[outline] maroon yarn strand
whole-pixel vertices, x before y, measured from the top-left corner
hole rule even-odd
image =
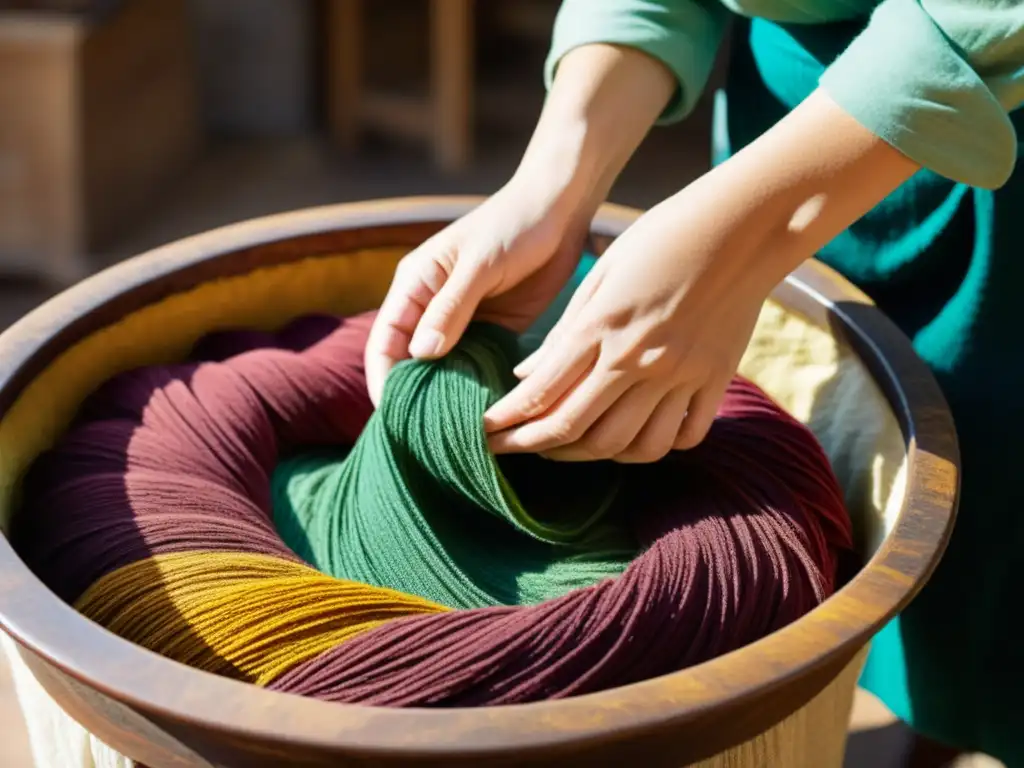
[[[750,381],[734,379],[707,439],[694,450],[669,455],[660,465],[631,468],[623,492],[640,553],[622,575],[536,605],[484,608],[398,619],[372,629],[290,669],[271,683],[269,688],[331,701],[391,706],[474,706],[512,704],[584,694],[672,672],[739,648],[798,619],[833,592],[838,562],[852,550],[851,528],[839,487],[824,452],[809,430],[783,411]],[[34,465],[24,484],[24,503],[13,523],[12,542],[31,568],[63,599],[72,603],[99,578],[123,566],[161,554],[201,551],[249,552],[296,560],[272,525],[270,477],[283,454],[324,446],[352,446],[371,415],[361,357],[373,315],[344,319],[304,317],[277,333],[235,331],[210,334],[197,345],[190,363],[137,369],[114,378],[90,397],[69,433]]]

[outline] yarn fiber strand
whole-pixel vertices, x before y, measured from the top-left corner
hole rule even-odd
[[[610,513],[621,477],[615,464],[557,465],[534,456],[497,460],[488,450],[483,425],[483,411],[514,384],[510,372],[518,353],[514,335],[494,326],[478,325],[470,327],[454,355],[436,363],[405,362],[396,367],[387,384],[380,410],[371,417],[352,451],[298,457],[280,464],[273,477],[275,524],[287,544],[315,567],[334,576],[404,590],[455,608],[539,603],[621,573],[636,554],[637,543],[625,523]],[[534,503],[528,510],[508,478],[516,477]]]
[[[518,350],[515,336],[495,326],[473,325],[453,353],[438,362],[404,362],[390,375],[379,411],[369,403],[361,358],[373,315],[350,318],[304,317],[276,333],[225,330],[200,341],[189,362],[130,371],[112,379],[86,402],[70,431],[28,473],[10,537],[18,552],[51,589],[87,616],[133,642],[199,669],[330,701],[396,706],[473,706],[517,703],[582,694],[665,674],[742,646],[784,626],[821,602],[833,590],[838,558],[851,549],[850,523],[827,459],[811,433],[745,379],[734,380],[705,442],[653,465],[565,464],[528,456],[494,458],[487,449],[481,416],[512,384]]]

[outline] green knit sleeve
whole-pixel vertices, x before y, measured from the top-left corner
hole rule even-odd
[[[659,121],[665,124],[682,119],[692,111],[706,84],[720,44],[729,13],[717,0],[563,0],[555,24],[552,45],[545,68],[545,79],[549,88],[558,62],[570,50],[586,44],[605,43],[636,48],[661,61],[673,72],[679,83],[679,88]]]
[[[1013,172],[1018,153],[1017,135],[1007,113],[1024,103],[1024,4],[1019,0],[882,0],[864,30],[822,76],[820,86],[851,116],[916,162],[952,180],[990,189],[1001,187]]]

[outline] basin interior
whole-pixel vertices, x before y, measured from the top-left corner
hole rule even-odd
[[[34,375],[0,419],[0,530],[6,530],[18,505],[18,481],[35,457],[61,437],[84,398],[104,381],[119,372],[143,365],[180,361],[200,337],[213,330],[244,327],[271,330],[302,314],[324,312],[350,315],[377,307],[383,298],[398,260],[409,250],[405,247],[381,247],[292,258],[269,266],[239,267],[234,274],[182,279],[181,286],[123,314],[112,310],[103,326],[60,348],[60,352]],[[829,456],[841,484],[854,525],[858,551],[866,562],[895,524],[904,500],[909,445],[893,410],[865,364],[842,335],[774,299],[766,303],[740,370],[814,432]]]
[[[398,260],[407,252],[407,248],[375,248],[340,254],[312,257],[210,281],[165,298],[122,317],[63,351],[28,385],[0,422],[0,530],[6,531],[17,507],[18,481],[32,461],[64,432],[85,396],[113,374],[139,366],[182,360],[196,340],[212,330],[243,327],[273,329],[302,314],[320,312],[352,314],[372,309],[380,304]],[[807,424],[821,442],[840,481],[855,528],[858,550],[866,560],[877,548],[894,523],[902,501],[908,447],[892,409],[862,361],[843,339],[773,299],[765,305],[740,369],[801,422]]]

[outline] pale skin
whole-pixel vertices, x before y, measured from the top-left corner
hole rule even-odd
[[[748,147],[644,214],[601,257],[540,349],[515,370],[520,383],[484,415],[490,446],[495,453],[536,452],[556,460],[646,462],[696,446],[705,436],[751,336],[761,305],[776,284],[916,172],[919,166],[854,121],[819,90]],[[549,98],[519,168],[506,185],[480,206],[404,258],[372,330],[365,355],[370,397],[378,403],[388,370],[402,359],[442,357],[455,345],[471,319],[484,319],[520,331],[527,329],[559,293],[576,267],[587,226],[620,172],[672,97],[676,81],[661,63],[634,49],[592,44],[572,50],[560,63]]]

